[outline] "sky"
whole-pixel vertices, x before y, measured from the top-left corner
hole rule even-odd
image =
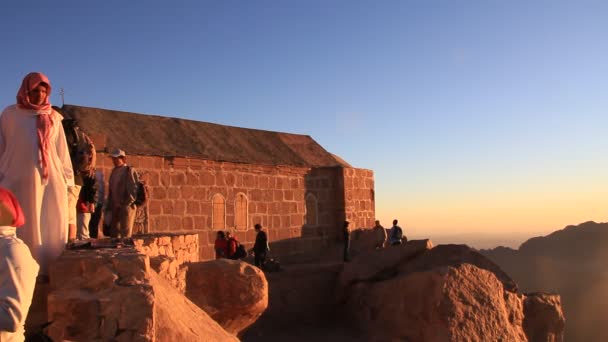
[[[542,234],[586,221],[608,221],[608,137],[608,57],[608,1],[431,1],[341,1],[335,0],[229,1],[1,1],[0,5],[0,107],[12,105],[23,76],[32,70],[47,73],[53,86],[52,104],[61,106],[60,87],[68,104],[184,118],[235,126],[310,135],[325,148],[357,167],[374,170],[376,193],[376,215],[386,227],[397,217],[408,236],[471,234]]]

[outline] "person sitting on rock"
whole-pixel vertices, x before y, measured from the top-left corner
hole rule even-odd
[[[239,243],[236,237],[229,232],[226,232],[227,246],[227,258],[235,260],[238,259],[236,255],[237,250]]]
[[[373,229],[376,243],[375,248],[378,249],[383,248],[386,242],[387,238],[387,233],[385,228],[381,225],[379,220],[375,220],[375,225]]]
[[[16,227],[22,226],[25,221],[23,212],[15,196],[8,190],[0,187],[0,341],[24,341],[24,325],[32,300],[37,277],[39,270],[39,266],[33,257],[27,245],[16,236]]]
[[[392,229],[391,227],[389,242],[391,246],[401,245],[403,238],[403,232],[402,228],[398,226],[398,220],[394,218]]]
[[[229,257],[228,256],[228,246],[227,242],[226,233],[223,231],[218,231],[216,235],[216,238],[214,246],[215,250],[216,259],[225,258]]]

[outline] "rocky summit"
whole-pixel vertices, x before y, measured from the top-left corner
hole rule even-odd
[[[329,246],[328,253],[311,262],[283,264],[280,271],[265,273],[246,262],[229,260],[195,261],[174,260],[168,255],[148,255],[145,248],[129,248],[66,251],[53,266],[47,291],[38,291],[38,296],[46,296],[48,306],[45,333],[54,340],[89,341],[234,341],[311,341],[556,341],[563,341],[565,321],[559,295],[538,293],[519,294],[517,284],[492,261],[464,245],[434,245],[428,240],[416,240],[394,247],[354,250],[351,262],[343,263],[337,257],[340,245]],[[34,306],[31,315],[41,317]]]

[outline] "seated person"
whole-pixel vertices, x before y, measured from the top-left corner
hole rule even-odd
[[[228,242],[226,238],[226,235],[224,231],[218,231],[216,235],[216,239],[214,245],[216,259],[225,258],[228,256]]]

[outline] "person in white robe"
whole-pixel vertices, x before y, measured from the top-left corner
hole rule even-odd
[[[33,258],[27,246],[16,235],[17,227],[22,226],[25,218],[17,200],[10,191],[0,188],[0,341],[15,341],[24,342],[24,326],[32,300],[39,266]]]
[[[40,73],[30,73],[24,79],[17,96],[17,104],[7,107],[0,115],[0,185],[12,191],[20,202],[27,221],[17,234],[26,243],[41,268],[40,274],[47,275],[49,264],[57,258],[64,249],[68,238],[68,190],[74,186],[73,171],[65,135],[61,124],[62,116],[52,108],[49,101],[51,86],[47,77]]]

